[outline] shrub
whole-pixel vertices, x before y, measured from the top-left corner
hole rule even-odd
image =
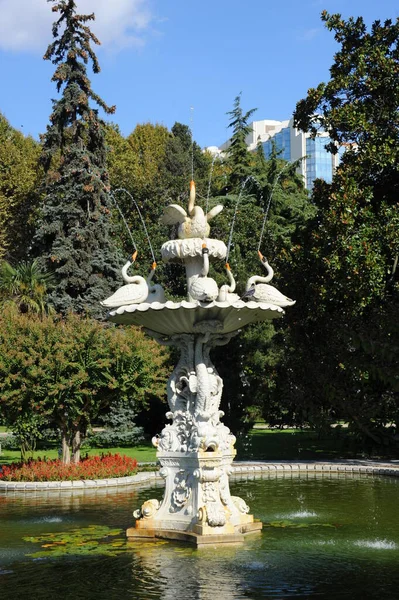
[[[71,314],[64,318],[56,317],[46,317],[41,320],[31,315],[19,315],[5,309],[0,315],[0,414],[12,431],[20,437],[22,442],[21,449],[25,451],[24,458],[34,449],[44,427],[51,427],[61,432],[64,462],[69,462],[72,449],[74,462],[78,462],[80,457],[80,445],[92,424],[116,402],[128,402],[132,397],[139,408],[145,407],[154,395],[163,395],[167,374],[165,366],[166,351],[153,340],[146,339],[143,332],[133,327],[121,329]]]
[[[51,460],[41,459],[31,460],[25,463],[13,463],[10,465],[2,465],[0,472],[0,480],[7,481],[56,481],[83,480],[104,479],[129,476],[137,473],[137,460],[120,454],[111,454],[109,453],[104,455],[84,458],[80,463],[67,465],[58,460]]]
[[[2,438],[1,441],[1,446],[3,450],[11,450],[15,451],[20,449],[20,441],[16,436],[12,434],[8,434],[8,435]]]
[[[100,420],[104,426],[104,430],[91,435],[88,441],[91,447],[129,447],[137,445],[144,441],[144,433],[143,428],[136,426],[135,419],[137,415],[136,402],[131,398],[117,401],[111,407],[108,413],[100,417]]]

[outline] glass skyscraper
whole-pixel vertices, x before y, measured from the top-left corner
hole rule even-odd
[[[259,141],[263,146],[266,158],[270,157],[273,145],[275,145],[281,159],[291,162],[301,159],[298,173],[302,175],[306,188],[311,190],[315,179],[319,178],[329,183],[332,181],[333,174],[345,149],[340,147],[338,153],[334,155],[327,151],[326,146],[332,141],[327,133],[322,131],[313,139],[306,133],[300,131],[293,126],[293,119],[284,121],[269,120],[255,121],[250,124],[251,130],[246,139],[247,146],[250,151],[254,151]],[[215,150],[221,154],[229,149],[230,140]]]
[[[331,183],[333,174],[332,157],[331,153],[327,152],[325,146],[331,141],[329,137],[318,137],[314,139],[310,138],[306,138],[306,188],[311,189],[313,185],[313,181],[317,178],[322,179],[328,183]]]
[[[280,153],[279,157],[287,161],[294,161],[301,158],[302,159],[300,171],[304,178],[304,182],[307,189],[311,190],[315,179],[322,179],[328,183],[331,183],[334,171],[339,162],[342,152],[334,155],[327,151],[326,147],[331,141],[330,137],[324,133],[319,134],[316,138],[312,139],[308,135],[293,128],[290,121],[289,126],[282,129],[263,143],[263,146],[266,158],[270,158],[273,142]]]
[[[291,150],[290,131],[290,127],[284,128],[267,141],[263,143],[264,152],[267,159],[271,156],[273,142],[275,144],[277,152],[280,152],[279,157],[284,160],[289,161],[291,160]]]

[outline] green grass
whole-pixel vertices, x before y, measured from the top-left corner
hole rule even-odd
[[[138,462],[156,462],[156,449],[147,444],[130,448],[104,448],[98,449],[82,450],[82,456],[88,455],[90,456],[104,454],[109,452],[113,454],[117,453],[126,455],[133,458],[136,458]],[[16,450],[3,450],[0,456],[0,464],[7,464],[20,461],[20,452]],[[54,459],[58,458],[58,450],[54,449],[48,450],[40,450],[33,453],[34,458],[41,458]]]
[[[355,445],[353,439],[345,429],[334,429],[329,435],[321,436],[315,432],[309,430],[287,429],[282,430],[260,429],[254,429],[243,439],[238,439],[236,446],[237,452],[237,460],[269,460],[273,461],[284,460],[328,460],[370,457],[362,452],[362,448]],[[87,454],[91,456],[109,452],[123,454],[136,459],[139,463],[148,462],[156,462],[156,449],[149,444],[128,448],[107,448],[82,450],[82,457]],[[4,450],[0,456],[0,465],[20,461],[20,451]],[[34,458],[41,457],[52,459],[59,457],[57,449],[51,450],[39,450],[34,453]],[[374,456],[375,459],[381,456]]]
[[[330,435],[321,436],[317,433],[309,430],[287,429],[282,430],[266,429],[253,429],[246,438],[237,440],[237,460],[324,460],[329,460],[362,457],[363,455],[361,448],[355,446],[353,440],[346,430],[332,430]]]

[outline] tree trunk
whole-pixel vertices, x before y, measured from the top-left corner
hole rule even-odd
[[[28,451],[27,447],[26,440],[22,440],[20,444],[21,462],[25,463],[27,460],[27,451]]]
[[[36,448],[36,440],[34,436],[32,435],[33,436],[23,438],[20,443],[21,461],[25,463],[26,462],[30,459],[33,459],[33,455]],[[27,455],[30,454],[30,456]]]
[[[82,438],[80,430],[76,430],[73,435],[72,440],[72,462],[76,464],[80,462],[80,452],[81,448]]]
[[[66,431],[62,429],[61,433],[62,453],[61,459],[63,464],[70,464],[71,460],[69,438]]]

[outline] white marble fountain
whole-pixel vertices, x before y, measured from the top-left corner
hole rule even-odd
[[[243,541],[245,534],[260,531],[262,524],[249,515],[249,507],[242,498],[231,496],[229,488],[229,474],[235,454],[235,437],[221,421],[224,413],[220,410],[223,382],[210,358],[211,348],[227,344],[246,324],[278,318],[285,313],[282,307],[295,303],[268,284],[274,273],[260,253],[260,258],[268,274],[264,277],[250,276],[246,287],[247,291],[242,299],[235,293],[235,282],[228,263],[225,270],[229,282],[219,289],[214,279],[208,277],[210,260],[226,260],[226,245],[221,241],[209,238],[210,230],[209,223],[224,207],[216,206],[206,216],[200,207],[195,205],[195,184],[191,181],[188,211],[173,203],[165,209],[163,220],[165,224],[178,224],[178,239],[168,240],[162,247],[162,260],[167,263],[184,263],[187,277],[187,298],[179,302],[166,301],[162,286],[151,284],[155,269],[155,263],[147,279],[127,276],[130,262],[125,265],[122,272],[126,284],[101,304],[112,309],[108,317],[114,323],[143,326],[148,334],[162,344],[179,347],[180,359],[167,383],[169,411],[165,416],[171,421],[153,441],[161,467],[160,474],[165,480],[165,491],[162,502],[155,499],[148,500],[134,513],[135,525],[127,530],[128,538],[163,538],[189,541],[197,545],[212,543],[227,543]]]

